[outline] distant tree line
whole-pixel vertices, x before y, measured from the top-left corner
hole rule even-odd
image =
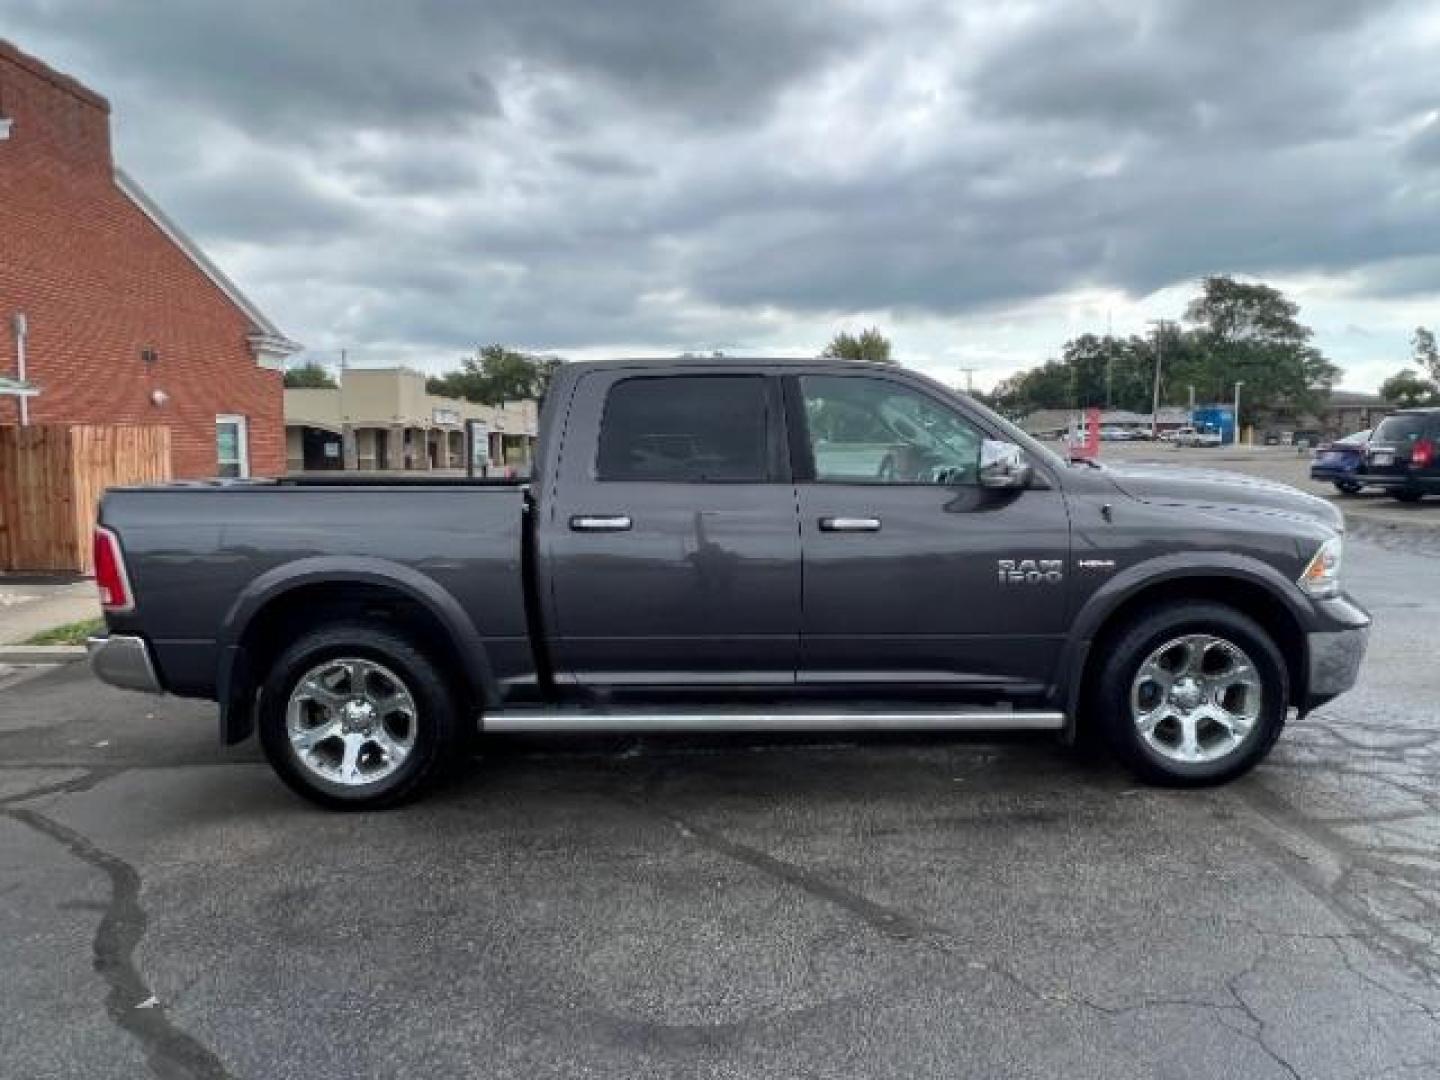
[[[1197,402],[1230,401],[1237,381],[1244,383],[1243,397],[1248,410],[1262,414],[1283,407],[1305,410],[1318,408],[1341,373],[1311,342],[1312,330],[1299,321],[1299,306],[1268,284],[1242,282],[1224,274],[1204,278],[1201,293],[1189,302],[1180,322],[1162,322],[1153,335],[1105,336],[1086,333],[1067,342],[1058,358],[1002,381],[986,399],[994,406],[1017,417],[1039,409],[1069,409],[1098,406],[1148,413],[1152,407],[1156,352],[1162,354],[1161,406],[1188,405],[1191,386]]]

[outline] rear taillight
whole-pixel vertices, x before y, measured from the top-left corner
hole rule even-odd
[[[1411,465],[1417,467],[1429,467],[1435,459],[1435,445],[1430,439],[1421,439],[1416,442],[1412,450]]]
[[[97,526],[94,531],[93,546],[93,561],[96,584],[102,609],[108,612],[128,612],[134,609],[134,600],[118,539],[112,531],[102,526]]]

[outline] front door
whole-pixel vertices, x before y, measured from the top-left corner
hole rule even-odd
[[[993,690],[1019,694],[1040,691],[1051,678],[1064,636],[1070,525],[1063,495],[1038,474],[1035,488],[1005,492],[978,486],[980,442],[991,435],[983,417],[970,414],[929,383],[898,373],[891,375],[814,373],[794,376],[787,381],[790,424],[801,433],[793,439],[803,556],[803,612],[799,682],[820,685],[931,688],[958,693]]]
[[[560,448],[559,480],[543,525],[543,563],[549,570],[552,659],[559,680],[591,688],[672,689],[725,685],[792,685],[795,679],[800,611],[800,553],[794,489],[785,458],[779,381],[760,372],[700,369],[660,372],[639,368],[591,373],[577,384]]]

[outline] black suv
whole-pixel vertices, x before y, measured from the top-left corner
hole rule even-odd
[[[1440,408],[1414,408],[1400,410],[1385,417],[1375,429],[1368,444],[1361,474],[1356,479],[1363,484],[1381,487],[1396,498],[1408,502],[1417,501],[1427,494],[1440,494]]]

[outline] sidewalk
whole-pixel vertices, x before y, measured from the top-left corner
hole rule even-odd
[[[56,626],[99,616],[98,598],[93,580],[73,575],[21,574],[0,573],[0,644],[18,644],[41,632]]]

